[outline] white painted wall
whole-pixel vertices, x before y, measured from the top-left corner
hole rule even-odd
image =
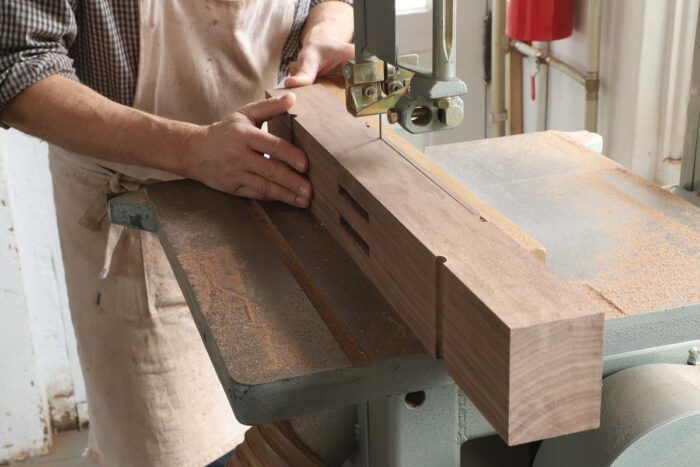
[[[8,244],[8,248],[2,248],[0,259],[0,330],[0,376],[3,382],[0,403],[0,462],[24,455],[42,452],[51,444],[51,430],[73,426],[87,421],[86,398],[69,311],[60,246],[57,232],[46,144],[15,131],[0,131],[0,198],[3,202],[0,212],[0,245]],[[11,413],[18,416],[2,416],[7,410]],[[24,408],[21,412],[9,408]]]
[[[617,0],[603,2],[601,48],[599,132],[604,138],[606,155],[630,168],[641,176],[664,185],[677,184],[680,176],[680,161],[688,100],[694,38],[700,0]],[[546,100],[546,127],[550,129],[567,130],[583,130],[584,101],[585,97],[584,88],[556,70],[548,70],[548,93],[539,97]],[[588,0],[580,0],[576,2],[575,31],[571,38],[550,43],[550,50],[553,55],[580,69],[585,71]],[[532,116],[525,112],[525,128],[533,128]],[[524,85],[529,96],[529,81],[526,76]]]
[[[602,18],[599,123],[598,132],[605,138],[604,154],[630,168],[643,177],[664,185],[678,184],[689,93],[693,47],[700,0],[617,0],[603,2]],[[457,75],[469,85],[469,92],[465,99],[465,121],[459,129],[428,136],[426,141],[428,145],[486,137],[487,92],[482,77],[483,18],[491,0],[463,0],[458,3]],[[584,129],[585,93],[583,87],[558,71],[542,66],[536,80],[537,100],[530,101],[530,75],[535,73],[534,61],[526,59],[523,67],[524,129],[529,132],[550,129],[574,131]],[[431,13],[417,11],[416,6],[431,4],[420,0],[406,0],[413,8],[410,14],[399,18],[397,42],[401,53],[418,53],[422,63],[431,63]],[[535,45],[549,49],[554,55],[580,69],[585,71],[586,59],[588,0],[577,0],[575,4],[574,33],[569,39]]]
[[[49,444],[49,421],[46,398],[40,388],[40,379],[34,353],[30,318],[27,312],[27,303],[22,282],[22,275],[12,211],[5,174],[4,158],[0,157],[0,323],[0,425],[0,462],[46,452]]]

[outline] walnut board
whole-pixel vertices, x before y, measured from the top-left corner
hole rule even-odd
[[[548,270],[545,265],[491,223],[455,199],[451,194],[409,161],[417,155],[404,156],[411,148],[398,148],[379,139],[375,130],[349,115],[340,101],[320,84],[294,90],[298,100],[290,112],[269,122],[269,131],[303,148],[310,161],[309,177],[315,189],[311,210],[398,312],[425,347],[437,358],[442,358],[449,374],[506,441],[512,445],[594,428],[599,425],[602,367],[603,313],[597,304]]]
[[[422,172],[469,210],[478,214],[486,220],[496,226],[520,245],[542,261],[546,259],[546,251],[542,243],[514,223],[493,206],[471,190],[428,157],[422,152],[417,150],[399,134],[388,125],[384,125],[382,139],[396,148],[407,159]],[[344,101],[345,94],[339,83],[327,78],[324,78],[319,82],[339,100]],[[361,119],[368,125],[378,131],[378,120],[374,117],[366,117]]]

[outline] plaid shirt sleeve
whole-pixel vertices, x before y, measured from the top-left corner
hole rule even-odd
[[[350,5],[354,4],[353,3],[353,0],[311,0],[311,5],[309,6],[313,7],[317,5],[326,1],[341,1]]]
[[[76,36],[76,21],[69,0],[1,0],[0,5],[0,116],[13,99],[37,81],[54,74],[60,74],[77,80],[73,64],[67,53]]]
[[[138,0],[0,0],[0,117],[9,103],[18,95],[38,81],[53,74],[60,74],[80,81],[98,92],[115,101],[128,105],[132,103],[138,67],[139,29]],[[300,37],[310,8],[329,0],[296,0],[294,18],[291,30],[284,46],[280,68],[280,79],[288,73],[290,63],[296,59],[300,46]],[[341,0],[351,5],[353,0]],[[79,28],[80,36],[75,38]]]

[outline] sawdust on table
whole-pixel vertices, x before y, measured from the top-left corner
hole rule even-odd
[[[613,241],[614,248],[606,253],[605,262],[610,265],[604,272],[586,280],[571,283],[604,309],[608,318],[676,308],[686,305],[700,303],[700,210],[678,197],[635,175],[618,163],[589,150],[565,133],[549,131],[535,139],[526,135],[510,137],[499,144],[509,152],[535,153],[553,159],[570,158],[573,151],[586,162],[586,168],[579,175],[595,185],[596,189],[605,196],[615,198],[638,214],[629,222],[615,225],[610,228],[609,234]],[[614,173],[626,183],[642,190],[653,190],[665,206],[676,206],[675,214],[681,218],[674,218],[626,193],[607,181],[601,173]],[[469,143],[474,150],[483,145],[484,153],[493,143],[488,140]],[[615,215],[604,206],[599,214],[603,216]]]
[[[611,197],[622,198],[623,202],[642,214],[636,219],[618,225],[608,233],[615,241],[613,251],[605,253],[610,267],[584,284],[576,284],[588,295],[603,306],[608,316],[628,315],[676,308],[686,305],[700,303],[700,210],[649,182],[642,181],[620,166],[615,169],[630,181],[654,189],[660,196],[667,197],[664,202],[674,204],[679,203],[685,218],[677,219],[628,195],[600,178],[596,178],[598,188]]]

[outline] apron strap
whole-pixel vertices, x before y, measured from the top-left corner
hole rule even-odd
[[[109,274],[115,249],[125,229],[123,225],[110,224],[104,258],[103,267],[99,275],[100,279],[106,279]]]
[[[145,185],[132,179],[125,179],[123,174],[117,172],[113,172],[104,187],[103,191],[96,196],[78,220],[79,225],[96,232],[100,230],[100,226],[107,215],[107,194],[121,193],[128,191],[134,191]],[[104,257],[103,267],[99,275],[101,279],[108,278],[115,249],[126,227],[110,223]]]

